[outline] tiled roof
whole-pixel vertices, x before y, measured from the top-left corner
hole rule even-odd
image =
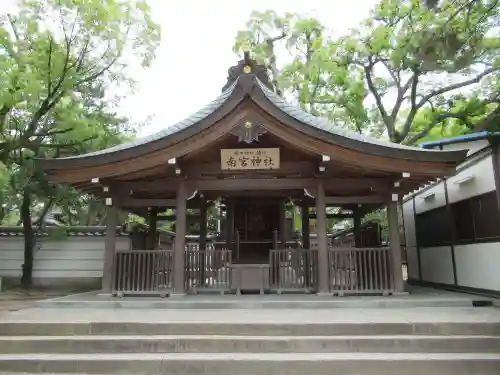
[[[416,147],[407,146],[399,144],[381,140],[352,131],[338,126],[328,119],[327,118],[317,117],[301,109],[297,106],[288,102],[282,97],[278,95],[264,85],[261,81],[257,80],[258,83],[268,100],[280,110],[289,116],[303,123],[331,134],[337,135],[346,138],[357,141],[395,149],[400,149],[416,151],[425,151],[436,152],[436,150],[427,150]]]
[[[317,117],[301,109],[296,105],[288,102],[282,97],[278,95],[268,88],[262,81],[255,77],[255,80],[266,97],[274,106],[285,114],[302,123],[325,132],[328,135],[334,135],[362,143],[366,143],[396,150],[416,151],[420,153],[440,153],[440,150],[422,148],[407,146],[378,139],[355,132],[338,126],[328,119],[321,117]],[[91,156],[106,155],[144,145],[168,137],[192,126],[206,118],[223,106],[233,92],[239,81],[237,78],[219,97],[199,111],[185,119],[173,125],[167,127],[156,133],[145,137],[141,137],[129,142],[105,149],[81,155],[60,158],[57,160],[66,160],[86,158]]]
[[[51,229],[55,230],[59,230],[64,229],[68,236],[95,236],[100,237],[105,236],[106,231],[106,227],[102,226],[88,226],[68,227],[54,226],[50,226],[42,231],[36,231],[36,235],[43,237],[48,236]],[[0,237],[10,237],[23,236],[24,232],[23,227],[7,226],[0,226]],[[124,232],[121,227],[117,227],[116,234],[120,236],[127,236],[129,233]]]
[[[108,154],[132,148],[162,139],[176,133],[193,125],[204,119],[221,107],[231,95],[238,82],[236,80],[232,85],[217,98],[202,109],[191,115],[185,119],[173,125],[167,127],[156,133],[143,137],[138,138],[130,142],[121,144],[105,149],[80,155],[60,158],[60,160],[69,159],[74,159],[100,155]]]

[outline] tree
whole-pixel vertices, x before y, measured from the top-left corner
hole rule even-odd
[[[159,28],[151,21],[149,8],[144,1],[36,0],[23,0],[16,14],[9,14],[0,21],[0,81],[4,83],[0,90],[0,161],[9,171],[9,183],[12,195],[18,199],[25,236],[25,251],[22,282],[26,286],[31,285],[35,239],[31,213],[34,197],[42,198],[44,205],[42,215],[55,202],[62,200],[68,189],[50,186],[44,174],[36,167],[35,159],[56,157],[94,150],[123,141],[123,133],[127,131],[127,122],[113,114],[110,100],[106,98],[107,87],[119,88],[133,85],[133,81],[127,73],[125,59],[137,59],[146,67],[150,64],[159,41]]]
[[[478,1],[462,0],[449,1],[432,10],[422,6],[420,0],[382,0],[371,13],[369,18],[356,29],[336,38],[317,20],[294,14],[277,15],[274,11],[252,13],[246,29],[237,33],[235,51],[247,40],[251,43],[254,56],[270,70],[278,92],[294,97],[302,108],[316,115],[328,117],[337,124],[360,132],[386,138],[395,143],[414,144],[437,128],[449,128],[465,132],[497,129],[500,112],[499,80],[500,76],[499,39],[494,31],[499,19],[499,0]],[[279,64],[277,50],[285,46],[293,57],[291,62]]]

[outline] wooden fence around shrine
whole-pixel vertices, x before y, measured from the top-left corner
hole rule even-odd
[[[172,289],[173,277],[173,250],[121,250],[116,252],[114,266],[114,281],[112,293],[116,295],[131,294],[157,294],[167,296]]]
[[[357,294],[391,294],[394,290],[394,286],[391,263],[391,253],[389,247],[376,247],[374,248],[338,248],[330,249],[328,258],[329,272],[329,280],[330,292],[336,295]]]
[[[204,251],[194,248],[185,250],[185,290],[189,293],[193,293],[210,291],[223,293],[231,289],[231,272],[232,254],[231,250],[223,249],[208,249]]]
[[[305,249],[275,249],[270,251],[269,260],[269,273],[270,289],[280,294],[284,292],[290,292],[302,290],[307,293],[316,291],[318,286],[318,251]]]
[[[372,294],[391,294],[394,289],[391,260],[391,253],[389,247],[359,248],[335,248],[331,247],[328,252],[328,270],[329,290],[333,295]],[[173,289],[174,259],[173,250],[121,250],[116,252],[113,293],[118,295],[127,294],[147,294],[168,295]],[[269,254],[269,275],[263,275],[269,279],[268,290],[279,294],[289,292],[314,292],[318,290],[319,269],[318,250],[298,249],[272,249]],[[232,276],[232,251],[225,249],[217,249],[212,245],[207,245],[207,250],[201,251],[197,245],[187,245],[185,253],[185,290],[189,293],[205,292],[210,291],[222,293],[234,291]]]

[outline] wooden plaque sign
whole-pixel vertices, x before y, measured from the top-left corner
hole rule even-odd
[[[280,165],[280,152],[279,148],[254,148],[250,149],[221,149],[221,170],[262,170],[279,169]]]

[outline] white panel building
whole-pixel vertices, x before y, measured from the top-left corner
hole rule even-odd
[[[500,249],[499,166],[500,160],[498,148],[500,134],[483,132],[454,138],[424,143],[423,148],[450,150],[469,149],[467,158],[457,169],[456,175],[436,181],[405,197],[403,201],[403,213],[409,282],[415,284],[431,285],[467,291],[494,293],[500,293]]]

